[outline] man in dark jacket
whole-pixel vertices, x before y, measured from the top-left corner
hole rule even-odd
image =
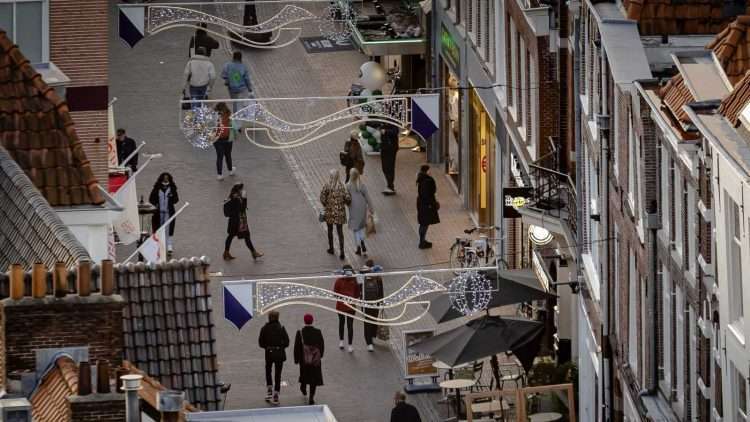
[[[387,187],[382,193],[388,196],[395,194],[395,185],[394,187],[395,171],[396,155],[399,148],[399,128],[394,125],[386,124],[382,129],[380,153],[381,151],[381,162],[382,170],[386,179]]]
[[[405,394],[401,391],[395,392],[394,399],[395,405],[391,413],[390,422],[421,422],[421,419],[418,410],[412,405],[405,402],[406,398]]]
[[[364,267],[359,271],[363,274],[368,274],[364,279],[362,290],[363,294],[363,299],[367,301],[378,301],[382,300],[384,296],[383,283],[382,277],[367,273],[376,273],[382,271],[381,267],[375,265],[373,259],[369,259]],[[373,339],[377,334],[378,327],[376,324],[364,322],[364,335],[369,353],[374,351],[373,343]],[[364,308],[364,313],[373,318],[377,318],[380,313],[380,309],[374,308]]]
[[[210,57],[212,50],[220,48],[219,42],[206,33],[207,23],[201,23],[200,25],[201,29],[197,29],[194,36],[190,38],[189,49],[189,58],[196,54],[199,47],[204,47],[205,49],[206,57]]]
[[[136,154],[126,162],[125,161],[136,149],[136,142],[131,138],[126,135],[125,129],[117,129],[116,140],[118,165],[122,167],[128,166],[131,170],[131,174],[136,172],[138,161],[138,155]]]
[[[279,314],[276,310],[268,313],[268,322],[262,327],[259,337],[259,346],[265,350],[265,370],[267,389],[266,401],[268,401],[275,405],[279,405],[279,395],[281,384],[281,374],[286,355],[285,350],[290,344],[288,335],[284,327],[279,321]],[[273,382],[271,376],[272,367],[275,367]]]
[[[427,249],[432,247],[432,243],[426,240],[426,235],[429,225],[436,224],[440,222],[438,211],[440,206],[436,198],[436,182],[429,174],[430,166],[425,164],[421,166],[417,179],[418,192],[417,203],[419,230],[419,249]]]
[[[307,313],[304,317],[305,327],[298,331],[295,338],[294,353],[294,358],[295,364],[299,364],[300,368],[300,374],[299,379],[301,392],[305,397],[308,393],[307,386],[309,386],[309,405],[315,405],[314,397],[317,387],[323,385],[322,368],[321,361],[309,364],[305,362],[305,348],[307,347],[309,351],[317,350],[320,359],[324,354],[324,340],[320,330],[312,326],[313,322],[313,316]]]

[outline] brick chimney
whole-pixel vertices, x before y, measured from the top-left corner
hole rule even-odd
[[[0,300],[0,375],[4,387],[6,374],[35,371],[37,349],[59,349],[71,347],[87,347],[89,362],[105,361],[114,366],[121,365],[123,357],[123,310],[125,303],[122,297],[112,293],[113,270],[111,262],[104,262],[101,268],[92,266],[90,262],[84,261],[75,269],[66,269],[60,263],[51,269],[44,268],[44,264],[35,264],[31,273],[31,290],[25,287],[24,279],[28,275],[18,266],[12,266],[8,270],[10,297]],[[96,279],[101,280],[102,288],[94,285]],[[74,288],[80,294],[70,294],[70,288]],[[75,284],[68,282],[75,279]]]

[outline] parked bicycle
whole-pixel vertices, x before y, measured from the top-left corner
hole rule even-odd
[[[490,237],[486,234],[499,229],[499,227],[493,226],[478,226],[473,228],[464,230],[465,235],[471,235],[478,231],[481,234],[476,238],[465,236],[458,236],[450,249],[450,256],[449,261],[452,268],[468,268],[491,265],[494,264],[494,260],[495,254],[493,244],[497,239]]]

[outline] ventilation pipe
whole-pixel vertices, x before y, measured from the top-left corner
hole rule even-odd
[[[126,393],[126,422],[141,422],[140,413],[140,406],[138,392],[141,388],[142,376],[135,374],[129,374],[121,376],[122,384],[122,388]]]

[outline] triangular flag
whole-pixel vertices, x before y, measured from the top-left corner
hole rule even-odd
[[[239,330],[248,322],[253,318],[253,295],[253,289],[254,285],[249,283],[240,285],[224,286],[223,292],[224,312],[224,317]]]
[[[439,129],[439,94],[427,94],[412,97],[412,130],[419,134],[426,140]]]
[[[128,44],[132,49],[139,41],[145,37],[145,12],[146,6],[131,6],[120,6],[119,13],[119,26],[118,30],[120,38]]]
[[[165,261],[167,257],[166,244],[166,238],[165,233],[166,225],[164,225],[147,239],[144,242],[140,248],[140,253],[147,262],[152,262],[157,263]]]
[[[128,245],[135,242],[139,239],[141,232],[140,221],[138,211],[138,203],[135,182],[132,177],[121,186],[115,194],[115,198],[124,208],[113,221],[114,229],[117,233],[120,240],[123,244]]]
[[[118,157],[116,139],[116,131],[115,126],[113,109],[113,105],[110,103],[108,106],[108,141],[107,145],[108,149],[108,167],[110,170],[119,168]]]

